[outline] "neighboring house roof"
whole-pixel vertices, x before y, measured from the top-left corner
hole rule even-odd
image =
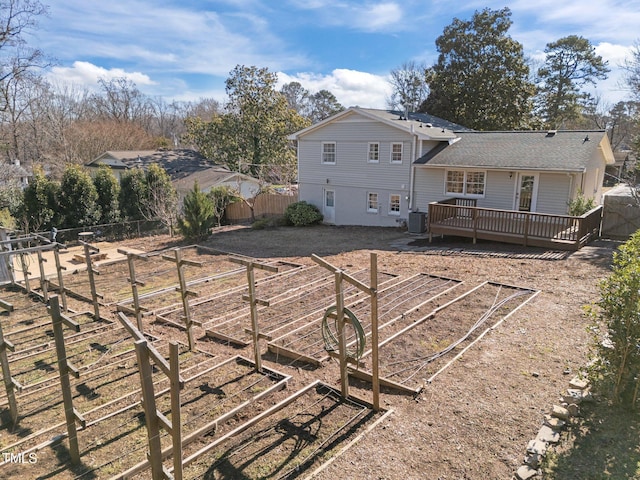
[[[176,190],[181,191],[191,190],[196,180],[201,189],[206,189],[227,183],[238,182],[249,182],[259,186],[259,181],[252,177],[236,172],[232,172],[225,168],[221,167],[211,167],[204,170],[194,172],[173,182]]]
[[[107,165],[114,169],[129,169],[138,167],[144,169],[150,165],[155,163],[162,167],[170,177],[174,181],[190,175],[195,172],[211,168],[214,165],[198,152],[188,149],[178,149],[174,150],[108,151],[84,165],[90,167],[96,167],[102,164]],[[225,167],[219,166],[215,167],[219,169],[227,169]]]
[[[23,167],[19,165],[13,164],[3,164],[0,169],[0,183],[5,184],[9,184],[12,182],[20,182],[22,179],[31,177],[33,175]]]
[[[594,130],[592,131],[548,131],[458,132],[459,139],[451,144],[444,142],[414,162],[418,165],[443,167],[490,168],[516,170],[540,170],[578,172],[583,172],[600,150],[607,164],[613,164],[614,160],[605,130]]]
[[[453,131],[469,131],[464,127],[434,116],[426,114],[410,113],[407,119],[402,113],[391,110],[383,110],[354,107],[349,108],[313,125],[293,134],[288,137],[292,140],[297,140],[301,137],[325,126],[326,125],[358,114],[372,120],[376,120],[405,132],[413,134],[425,139],[448,140],[456,137]]]

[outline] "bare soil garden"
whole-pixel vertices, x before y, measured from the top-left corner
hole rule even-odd
[[[183,312],[174,265],[169,261],[174,247],[188,247],[167,236],[124,241],[118,247],[154,252],[147,261],[136,261],[136,278],[140,280],[142,319],[149,343],[167,358],[169,340],[180,341],[180,370],[185,380],[181,401],[182,436],[190,439],[182,458],[191,458],[183,478],[303,478],[313,473],[320,479],[508,479],[522,463],[525,449],[570,379],[588,363],[590,338],[582,307],[598,299],[597,282],[607,275],[615,242],[602,240],[573,254],[486,243],[474,244],[448,239],[429,242],[395,229],[317,227],[255,230],[243,227],[221,228],[199,246],[182,250],[192,264],[185,267],[196,348],[189,352]],[[64,331],[68,358],[81,374],[72,380],[74,404],[86,423],[78,428],[81,464],[70,467],[62,400],[57,384],[58,369],[45,305],[13,288],[4,288],[0,298],[15,308],[0,317],[5,337],[17,346],[9,356],[12,376],[23,385],[17,396],[20,419],[17,427],[9,427],[6,394],[0,399],[4,422],[0,434],[2,452],[37,452],[37,462],[0,465],[0,478],[111,478],[145,461],[147,441],[134,341],[118,320],[117,306],[133,308],[126,261],[98,266],[97,289],[101,292],[100,321],[92,318],[87,272],[70,275],[64,286],[75,293],[72,316],[80,325],[79,332]],[[326,351],[320,324],[327,309],[335,303],[334,275],[311,259],[313,253],[367,284],[371,252],[377,252],[380,352],[380,375],[390,382],[382,388],[380,413],[371,410],[371,346],[370,303],[368,297],[345,285],[345,305],[362,324],[363,356],[349,367],[359,376],[350,380],[351,401],[341,401],[338,361]],[[227,254],[278,267],[278,273],[255,269],[256,295],[265,302],[257,307],[263,372],[254,370],[250,310],[246,301],[247,272]],[[626,478],[607,475],[604,456],[588,455],[592,476],[570,475],[576,432],[590,430],[586,422],[567,433],[552,460],[564,470],[549,469],[546,478]],[[153,374],[158,410],[170,412],[168,378],[156,367]],[[160,443],[165,450],[172,442],[164,430]],[[355,349],[357,334],[349,330],[349,347]],[[150,479],[149,468],[131,476]],[[637,442],[630,453],[639,457]]]

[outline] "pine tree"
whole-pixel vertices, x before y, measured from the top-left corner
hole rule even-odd
[[[178,218],[178,228],[184,237],[188,239],[199,240],[207,237],[210,233],[211,228],[215,225],[216,220],[213,203],[210,197],[200,190],[198,183],[196,182],[193,188],[186,196],[183,203],[183,216]]]

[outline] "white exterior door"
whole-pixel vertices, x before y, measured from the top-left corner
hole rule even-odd
[[[324,189],[324,198],[323,207],[324,223],[335,224],[335,191],[328,189]]]
[[[538,174],[532,173],[518,173],[515,193],[514,206],[514,210],[525,212],[535,212],[537,199],[538,181]]]

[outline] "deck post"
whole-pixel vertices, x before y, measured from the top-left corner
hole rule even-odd
[[[472,215],[473,221],[472,219],[473,225],[473,244],[477,244],[477,219],[478,217],[476,208],[474,207],[472,210]]]

